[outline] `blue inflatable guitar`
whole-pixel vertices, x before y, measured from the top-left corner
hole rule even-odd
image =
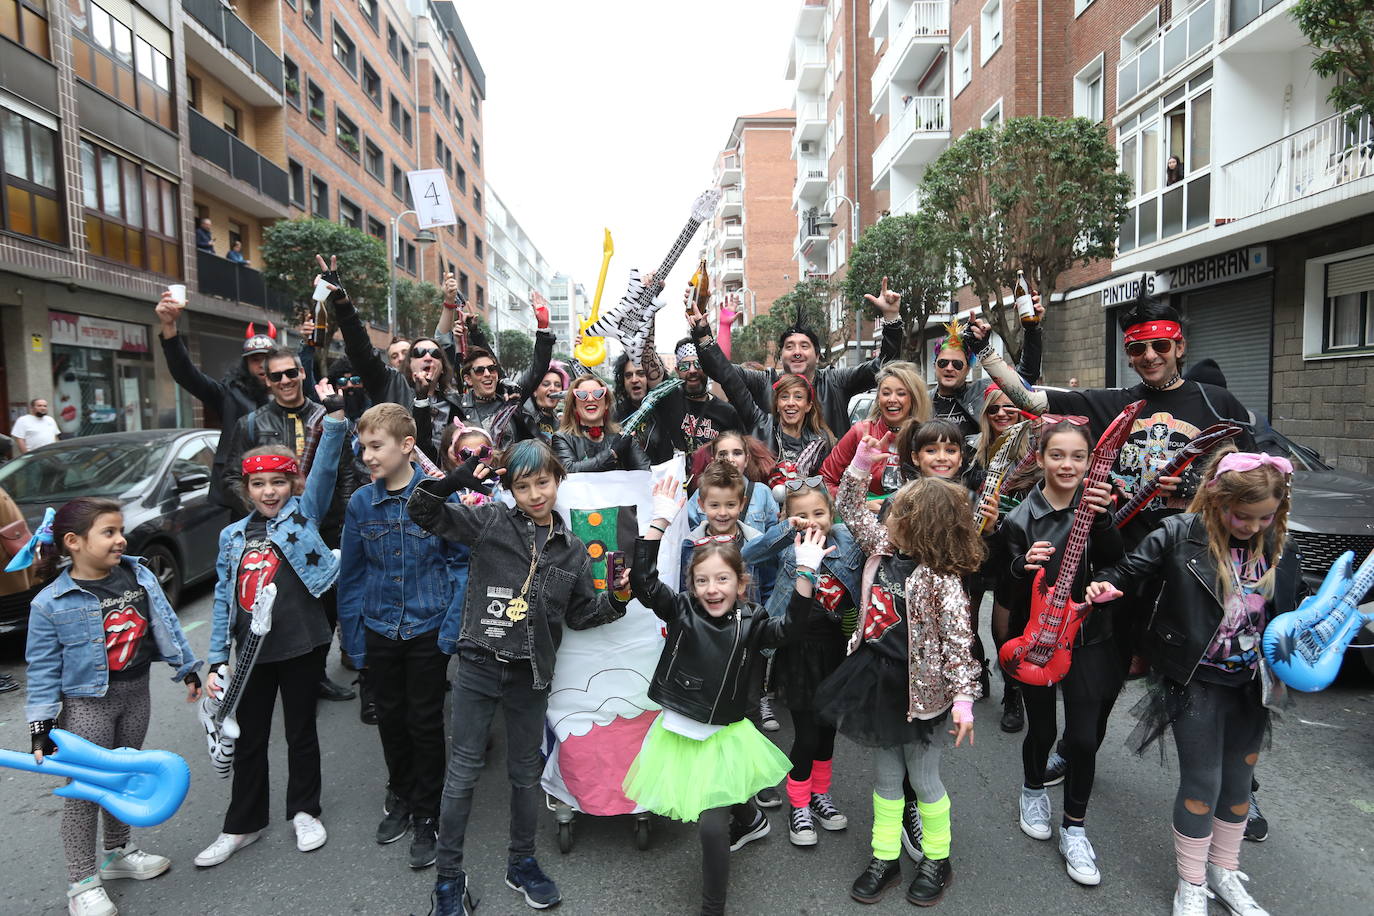
[[[46,756],[42,763],[35,762],[33,754],[0,749],[0,766],[49,775],[69,778],[71,782],[53,791],[58,796],[96,802],[121,821],[136,827],[150,827],[166,821],[177,811],[187,794],[190,782],[190,768],[179,755],[165,750],[107,749],[62,729],[54,729],[49,736],[58,749],[55,755]]]
[[[1306,692],[1322,691],[1333,682],[1340,668],[1344,652],[1364,625],[1374,619],[1374,614],[1363,614],[1356,608],[1374,584],[1374,550],[1352,576],[1354,553],[1347,551],[1336,560],[1317,593],[1307,598],[1294,610],[1275,617],[1266,628],[1262,640],[1264,656],[1276,675],[1288,686]]]

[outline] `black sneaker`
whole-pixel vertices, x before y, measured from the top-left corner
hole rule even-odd
[[[759,704],[759,712],[762,730],[768,732],[775,732],[780,729],[780,725],[775,716],[772,710],[772,699],[766,694],[760,697]]]
[[[383,845],[392,843],[404,836],[411,825],[411,814],[407,804],[388,789],[384,805],[384,817],[376,830],[376,840],[378,844]]]
[[[468,888],[465,874],[461,874],[457,878],[448,879],[441,878],[437,881],[431,898],[430,916],[472,916],[477,905]]]
[[[1253,842],[1263,842],[1267,839],[1269,832],[1269,827],[1267,819],[1262,813],[1257,801],[1256,791],[1251,791],[1249,798],[1249,807],[1244,835],[1244,839]]]
[[[319,682],[318,695],[320,699],[335,701],[346,701],[354,699],[356,695],[354,691],[325,677]]]
[[[508,887],[522,893],[528,906],[538,909],[548,908],[557,904],[562,900],[556,885],[542,870],[533,856],[515,858],[509,862],[505,880]]]
[[[903,849],[918,864],[924,857],[921,846],[922,836],[922,829],[919,808],[915,801],[905,803],[902,820],[902,830],[901,841]]]
[[[1042,784],[1045,788],[1063,783],[1068,767],[1068,763],[1065,757],[1056,749],[1048,759]]]
[[[776,787],[767,787],[758,791],[754,797],[754,802],[757,807],[768,809],[781,807],[782,803],[782,795]]]
[[[0,673],[0,693],[10,692],[19,689],[21,685],[13,676],[4,673]]]
[[[360,698],[360,720],[363,724],[376,726],[378,722],[376,707],[372,692],[364,672],[359,672],[359,676],[353,683],[357,685]]]
[[[988,662],[985,660],[981,662],[981,673],[979,679],[981,690],[981,694],[980,699],[989,699],[991,694],[990,673]]]
[[[1017,733],[1023,730],[1025,722],[1021,690],[1008,684],[1004,690],[1003,703],[1003,710],[999,726],[1004,733]]]
[[[909,903],[924,907],[933,906],[941,900],[954,879],[949,857],[938,860],[923,858],[917,869],[917,875],[908,889],[906,896]]]
[[[875,857],[871,859],[864,871],[851,885],[851,897],[856,901],[867,904],[877,903],[889,888],[900,882],[901,872],[899,860],[883,860]]]
[[[754,820],[746,825],[737,824],[732,818],[730,826],[730,851],[736,851],[749,843],[762,838],[770,833],[770,822],[762,811],[756,811]]]
[[[412,841],[409,852],[409,867],[417,870],[427,868],[435,863],[437,856],[437,830],[435,818],[417,818],[412,820]]]

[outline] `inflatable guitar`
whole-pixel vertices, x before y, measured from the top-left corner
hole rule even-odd
[[[1012,467],[1019,446],[1025,442],[1031,431],[1032,421],[1023,420],[1008,428],[998,439],[994,445],[994,449],[975,510],[975,520],[978,533],[982,535],[987,523],[986,518],[977,509],[987,501],[988,497],[998,495],[1002,485]],[[1021,457],[1030,454],[1033,460],[1033,449],[1027,449]]]
[[[722,193],[717,189],[711,189],[701,194],[694,202],[690,216],[665,259],[653,273],[645,278],[632,269],[626,292],[619,302],[604,315],[583,330],[584,336],[615,336],[621,341],[632,363],[640,366],[645,342],[652,328],[654,315],[657,309],[653,301],[663,289],[668,275],[704,220],[711,218]]]
[[[1030,619],[1023,634],[1006,642],[999,652],[999,662],[1008,674],[1021,682],[1037,686],[1050,686],[1063,680],[1070,668],[1072,643],[1090,608],[1089,602],[1074,602],[1071,593],[1084,552],[1095,513],[1092,506],[1080,500],[1061,558],[1059,569],[1053,586],[1047,586],[1045,568],[1038,570],[1032,584]],[[1145,402],[1141,400],[1128,405],[1111,423],[1098,441],[1082,486],[1084,490],[1105,480],[1130,429]]]
[[[222,778],[227,778],[230,774],[235,753],[236,740],[240,733],[234,714],[264,639],[271,629],[273,607],[277,590],[274,583],[263,584],[261,574],[257,593],[254,600],[249,634],[240,649],[238,661],[229,683],[218,698],[213,697],[207,688],[198,706],[198,716],[206,732],[207,747],[215,772]]]
[[[603,258],[590,314],[586,320],[580,323],[581,342],[574,347],[574,356],[581,363],[589,368],[601,364],[605,359],[606,353],[604,337],[587,336],[587,329],[598,321],[600,313],[600,304],[610,261],[614,251],[613,240],[609,229],[604,229]]]
[[[54,790],[55,795],[94,802],[125,823],[138,827],[150,827],[166,821],[177,811],[187,794],[190,782],[189,767],[179,755],[165,750],[107,749],[62,729],[54,729],[49,736],[58,749],[56,754],[45,757],[42,763],[35,762],[33,754],[0,749],[0,766],[54,776],[69,778],[71,782]]]
[[[1180,449],[1168,463],[1129,501],[1114,513],[1114,523],[1119,528],[1123,527],[1143,509],[1159,492],[1159,478],[1179,476],[1195,459],[1204,455],[1220,443],[1239,435],[1244,430],[1240,424],[1222,422],[1208,427]]]
[[[1267,626],[1262,638],[1262,647],[1265,658],[1277,676],[1290,687],[1307,692],[1322,691],[1333,682],[1340,668],[1344,652],[1364,625],[1374,620],[1374,613],[1364,614],[1357,609],[1374,583],[1374,550],[1352,576],[1354,553],[1348,550],[1337,559],[1316,594],[1303,600],[1297,609],[1278,615]]]
[[[666,380],[648,392],[638,408],[621,422],[621,432],[628,436],[635,435],[647,421],[655,405],[673,391],[683,386],[682,379],[676,377]]]

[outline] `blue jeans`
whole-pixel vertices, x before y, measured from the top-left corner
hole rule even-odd
[[[462,873],[463,848],[475,784],[483,768],[487,741],[498,706],[503,708],[506,725],[508,774],[511,784],[509,857],[533,856],[542,789],[540,784],[544,763],[540,750],[545,726],[548,689],[535,690],[530,661],[503,663],[485,651],[464,647],[459,650],[459,662],[452,692],[452,746],[445,778],[438,825],[437,871],[440,878],[454,878]]]

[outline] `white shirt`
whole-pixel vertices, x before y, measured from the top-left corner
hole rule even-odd
[[[30,414],[26,414],[14,422],[11,432],[13,438],[24,440],[25,450],[30,451],[57,441],[60,430],[54,419],[49,414],[41,417]]]

